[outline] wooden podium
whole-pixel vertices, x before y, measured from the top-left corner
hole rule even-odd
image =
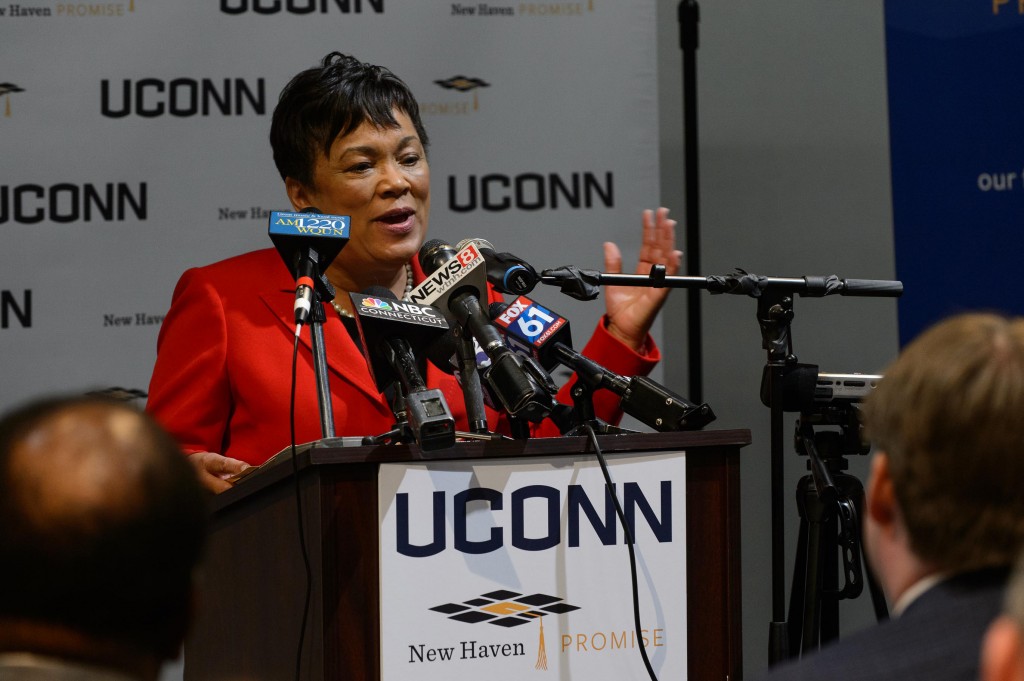
[[[427,457],[415,446],[311,448],[297,457],[305,535],[312,576],[312,591],[303,647],[302,679],[379,681],[379,588],[378,465],[384,463],[547,457],[593,452],[591,443],[583,437],[464,443]],[[301,554],[292,461],[286,459],[266,467],[213,500],[214,516],[212,532],[200,582],[198,618],[185,647],[185,681],[278,681],[293,679],[305,598],[306,570]],[[747,429],[599,436],[604,453],[686,451],[686,493],[688,672],[690,681],[741,679],[739,449],[751,442]],[[638,653],[638,674],[644,673]]]

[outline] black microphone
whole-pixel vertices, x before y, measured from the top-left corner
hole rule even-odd
[[[427,345],[424,353],[428,360],[444,373],[455,376],[462,391],[470,433],[489,433],[485,407],[488,402],[492,408],[500,409],[501,405],[490,393],[481,381],[479,370],[490,364],[488,359],[483,367],[479,367],[480,359],[475,351],[476,343],[463,334],[457,337],[451,328],[444,335]]]
[[[426,348],[425,355],[432,364],[445,373],[455,376],[465,392],[464,376],[479,371],[484,371],[491,365],[491,360],[475,340],[470,338],[471,353],[460,356],[459,349],[460,339],[450,330]],[[531,355],[519,351],[523,369],[551,395],[555,395],[558,389],[547,370]],[[502,409],[503,405],[489,385],[485,384],[483,388],[483,398],[485,403],[493,409]],[[494,310],[496,306],[503,306],[503,303],[492,303],[489,309]]]
[[[275,211],[271,213],[268,232],[271,239],[296,282],[296,294],[293,306],[297,335],[309,316],[314,290],[323,300],[332,301],[336,293],[324,273],[348,241],[350,217],[346,216],[324,215],[317,208],[309,207],[298,213]]]
[[[514,295],[521,295],[526,294],[533,290],[540,281],[540,277],[532,266],[521,258],[506,252],[496,253],[491,243],[481,238],[464,239],[456,245],[456,249],[460,250],[470,243],[475,244],[485,259],[487,279],[497,291]]]
[[[451,323],[455,320],[450,311],[449,304],[450,298],[457,293],[471,293],[479,299],[485,299],[488,294],[485,259],[475,245],[469,244],[459,251],[443,240],[432,239],[422,245],[418,256],[421,267],[426,276],[424,280],[408,294],[408,300],[414,303],[431,305],[442,310]]]
[[[549,371],[557,364],[563,364],[576,372],[578,379],[590,386],[608,389],[620,396],[623,411],[658,431],[674,431],[700,428],[714,420],[715,416],[708,404],[696,405],[646,377],[638,376],[627,378],[613,372],[572,349],[568,321],[562,317],[525,296],[521,296],[510,305],[491,304],[491,314],[509,346],[534,357]]]
[[[436,308],[399,301],[391,290],[381,286],[375,286],[362,293],[350,293],[365,357],[378,388],[381,392],[397,381],[400,385],[400,399],[394,408],[396,419],[400,425],[406,424],[413,438],[423,451],[428,451],[452,447],[455,443],[455,422],[441,390],[427,388],[418,367],[414,351],[430,344],[447,331],[448,326],[442,312]]]
[[[550,413],[554,403],[550,394],[523,366],[522,360],[507,347],[482,306],[481,299],[486,296],[486,278],[484,274],[483,257],[474,243],[457,250],[440,240],[430,240],[421,247],[419,260],[427,279],[408,296],[413,301],[422,301],[447,310],[453,320],[476,340],[492,363],[481,374],[508,413],[538,423]]]
[[[562,343],[555,342],[552,350],[562,363],[576,372],[578,379],[610,390],[620,396],[623,411],[659,432],[700,429],[717,417],[707,404],[696,405],[647,377],[637,376],[626,378],[607,369]]]

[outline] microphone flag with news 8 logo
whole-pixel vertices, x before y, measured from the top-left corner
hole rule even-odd
[[[887,0],[885,4],[896,275],[906,289],[899,303],[900,340],[903,345],[936,320],[966,309],[995,309],[1012,314],[1024,314],[1024,305],[1015,284],[1024,246],[1024,127],[1020,120],[1024,105],[1024,61],[1021,57],[1024,40],[1024,7],[1016,0],[986,0],[982,2],[935,2],[931,0]]]

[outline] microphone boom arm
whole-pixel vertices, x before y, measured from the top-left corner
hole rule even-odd
[[[806,297],[821,297],[833,294],[868,297],[899,297],[903,292],[903,285],[901,281],[842,278],[834,275],[787,278],[770,277],[749,273],[741,269],[727,275],[705,276],[667,276],[664,265],[654,265],[648,275],[611,274],[569,266],[545,270],[541,273],[541,283],[560,287],[563,293],[580,300],[591,300],[599,296],[599,286],[634,286],[638,287],[706,289],[713,294],[742,294],[757,298],[767,290],[791,292]]]

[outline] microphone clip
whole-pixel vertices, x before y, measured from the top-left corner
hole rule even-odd
[[[573,386],[571,392],[574,407],[561,409],[556,408],[550,416],[564,436],[578,436],[587,434],[589,425],[595,433],[614,435],[635,433],[640,432],[612,425],[597,417],[593,403],[593,393],[601,385],[585,379],[581,373],[577,373],[577,381]]]
[[[541,271],[541,282],[550,285],[558,285],[562,293],[581,301],[587,301],[596,299],[600,293],[601,273],[595,270],[586,270],[573,265],[570,265]]]

